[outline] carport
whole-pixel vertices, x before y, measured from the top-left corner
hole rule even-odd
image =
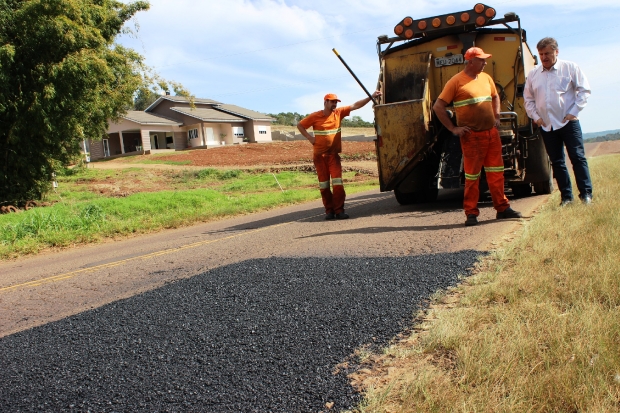
[[[120,156],[127,154],[146,153],[158,149],[183,149],[187,147],[187,139],[185,139],[185,132],[181,130],[182,123],[162,116],[140,111],[129,111],[116,122],[109,125],[108,134],[100,141],[90,141],[86,151],[90,153],[91,160]]]

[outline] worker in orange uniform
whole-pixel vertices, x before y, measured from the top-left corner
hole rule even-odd
[[[320,190],[326,214],[325,219],[329,220],[336,219],[346,219],[350,216],[344,212],[345,192],[342,177],[342,171],[340,155],[341,149],[341,120],[353,111],[366,105],[371,100],[370,96],[349,106],[337,108],[337,103],[341,102],[335,94],[327,94],[324,98],[324,108],[307,116],[298,123],[297,127],[300,132],[313,146],[313,160],[318,176]],[[381,91],[375,91],[372,95],[373,100],[382,95]],[[313,127],[314,137],[306,130]],[[333,189],[333,194],[330,188],[330,176]]]
[[[487,58],[492,57],[477,46],[467,49],[465,56],[465,68],[449,80],[433,106],[434,111],[441,123],[453,134],[459,136],[463,154],[465,175],[464,208],[466,216],[465,226],[477,225],[479,212],[477,205],[479,197],[479,179],[482,167],[484,168],[497,219],[514,218],[521,218],[521,214],[511,208],[504,192],[504,165],[502,155],[502,146],[498,128],[500,124],[500,100],[494,82],[490,76],[483,72]],[[457,127],[453,124],[445,108],[452,102],[456,113]]]

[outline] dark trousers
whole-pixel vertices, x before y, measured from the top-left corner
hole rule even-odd
[[[565,148],[573,167],[576,182],[579,192],[579,196],[582,200],[586,195],[592,196],[592,185],[587,161],[585,155],[585,151],[580,124],[578,120],[570,121],[562,128],[548,132],[541,130],[546,150],[552,164],[553,175],[557,182],[558,187],[561,193],[562,200],[573,200],[571,181],[565,160],[564,148]]]

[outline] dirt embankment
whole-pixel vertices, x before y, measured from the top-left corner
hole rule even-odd
[[[297,169],[312,165],[312,145],[305,141],[290,141],[288,142],[273,142],[267,143],[227,146],[218,148],[168,152],[114,159],[103,162],[92,162],[91,167],[99,169],[111,169],[133,167],[160,169],[215,168],[245,168],[260,169],[264,168],[275,169]],[[344,170],[358,170],[374,174],[377,170],[375,148],[374,142],[361,142],[343,141],[341,156]],[[157,164],[147,163],[140,163],[144,161],[153,161],[162,162]]]

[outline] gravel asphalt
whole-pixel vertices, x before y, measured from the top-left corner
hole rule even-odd
[[[350,358],[355,349],[369,344],[377,349],[409,326],[413,315],[433,292],[456,283],[459,275],[465,275],[481,254],[476,251],[391,258],[274,258],[246,261],[212,270],[194,277],[168,284],[160,288],[55,322],[5,337],[0,340],[0,412],[317,412],[326,410],[325,403],[334,402],[333,412],[353,408],[360,399],[348,382],[345,371],[336,372],[336,365]]]

